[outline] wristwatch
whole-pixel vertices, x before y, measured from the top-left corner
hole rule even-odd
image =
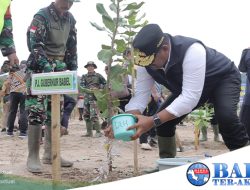
[[[154,125],[153,123],[154,127],[157,127],[161,125],[162,123],[158,115],[159,114],[154,114],[153,117],[153,121]]]

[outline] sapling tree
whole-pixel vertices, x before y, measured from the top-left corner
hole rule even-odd
[[[98,2],[96,5],[97,12],[101,15],[103,24],[101,25],[94,22],[90,22],[92,26],[96,28],[97,30],[105,32],[107,36],[110,40],[110,44],[102,44],[101,49],[97,55],[98,59],[107,65],[107,84],[105,89],[101,90],[96,90],[92,91],[97,99],[97,105],[101,113],[103,118],[106,118],[109,126],[111,121],[110,122],[112,116],[117,113],[118,109],[119,101],[111,96],[111,91],[122,91],[124,87],[123,82],[123,77],[128,74],[132,74],[134,77],[133,58],[128,65],[128,69],[122,65],[124,61],[122,55],[126,48],[131,48],[131,44],[134,37],[138,30],[148,22],[143,20],[146,14],[140,15],[140,10],[144,3],[130,2],[127,0],[110,0],[109,9],[105,8],[104,4]],[[112,142],[110,139],[106,139],[105,146],[107,153],[107,167],[102,168],[100,179],[106,178],[109,172],[112,171],[112,156],[111,152],[112,148]]]
[[[203,127],[207,128],[211,119],[212,119],[212,115],[214,114],[214,110],[207,102],[206,104],[198,109],[193,111],[190,115],[191,119],[194,121],[195,133],[195,147],[196,151],[198,149],[199,141],[199,136],[201,128]]]

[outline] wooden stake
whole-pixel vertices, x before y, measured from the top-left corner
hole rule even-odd
[[[138,168],[138,152],[137,147],[138,149],[137,143],[138,145],[137,141],[138,142],[137,138],[135,141],[134,139],[134,176],[138,176],[139,175]]]
[[[134,140],[134,175],[137,176],[138,174],[139,169],[138,168],[138,154],[137,145],[138,140]],[[135,68],[133,63],[132,68],[132,97],[134,96],[135,86]],[[134,57],[133,53],[133,49],[131,49],[132,57],[132,62],[134,63],[133,57]]]
[[[52,134],[51,139],[52,141],[52,174],[53,184],[54,184],[58,183],[61,179],[61,168],[60,149],[60,95],[56,94],[57,95],[52,95],[51,100],[51,109],[52,127],[51,126]]]
[[[199,132],[200,134],[199,126],[195,126],[195,132],[194,130],[195,136],[195,150],[198,150],[199,144]]]

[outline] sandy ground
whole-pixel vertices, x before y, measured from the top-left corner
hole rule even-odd
[[[74,166],[71,168],[62,168],[62,179],[68,181],[87,181],[89,182],[95,179],[99,176],[100,170],[106,163],[106,152],[104,148],[105,137],[97,138],[81,137],[81,135],[85,134],[85,125],[83,121],[71,120],[70,124],[69,135],[61,137],[61,156],[74,162]],[[16,133],[14,137],[9,137],[4,133],[0,133],[0,171],[4,173],[21,176],[32,178],[38,178],[51,179],[51,165],[43,165],[44,172],[41,174],[31,174],[26,169],[26,161],[28,153],[27,148],[27,139],[22,139],[18,138],[18,133]],[[200,143],[199,149],[195,151],[194,144],[194,130],[193,125],[185,122],[185,126],[178,126],[177,130],[184,148],[184,152],[178,152],[176,155],[180,157],[185,156],[203,156],[206,154],[213,156],[221,154],[228,151],[222,142],[214,142],[213,137],[212,128],[209,127],[208,132],[209,141]],[[113,163],[113,170],[107,180],[108,181],[112,181],[126,178],[134,176],[134,143],[132,142],[114,141],[112,152],[114,156]],[[139,174],[140,175],[144,174],[147,169],[154,168],[156,165],[156,161],[158,158],[158,148],[154,146],[153,150],[149,151],[142,150],[138,144],[138,152]],[[43,145],[41,145],[40,152],[40,157],[42,156],[43,150]]]

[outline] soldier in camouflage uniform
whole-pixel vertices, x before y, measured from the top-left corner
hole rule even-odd
[[[3,56],[7,57],[10,62],[11,65],[18,64],[19,62],[19,61],[16,55],[15,45],[14,44],[12,30],[12,20],[10,10],[10,4],[11,0],[1,0],[0,3],[0,48],[3,55]]]
[[[95,137],[100,137],[103,135],[100,131],[100,125],[98,117],[98,112],[96,102],[96,98],[93,93],[85,93],[84,96],[84,119],[86,123],[87,132],[85,136],[84,134],[83,136],[88,137],[92,137],[93,135],[92,130],[95,129],[96,131]],[[97,68],[96,64],[92,61],[89,61],[85,66],[89,73],[82,75],[80,86],[83,88],[92,89],[102,89],[106,85],[106,81],[104,77],[100,74],[95,72],[96,71],[93,70]]]
[[[68,11],[71,7],[73,3],[79,0],[56,0],[47,7],[41,9],[35,14],[27,33],[27,41],[30,54],[27,64],[28,68],[28,72],[35,73],[64,71],[65,70],[77,70],[77,50],[76,31],[75,24],[76,22],[72,14]],[[26,108],[29,112],[28,117],[29,124],[28,135],[28,145],[29,153],[27,161],[27,167],[28,171],[36,173],[37,172],[41,172],[41,165],[39,157],[39,152],[41,133],[41,128],[45,120],[46,128],[45,133],[44,154],[42,159],[44,164],[51,164],[52,161],[51,156],[51,105],[50,96],[41,95],[37,96],[30,94],[30,90],[26,90],[29,94],[26,100]],[[66,167],[70,167],[74,164],[61,158],[61,166]],[[30,88],[30,78],[26,83],[28,89]]]

